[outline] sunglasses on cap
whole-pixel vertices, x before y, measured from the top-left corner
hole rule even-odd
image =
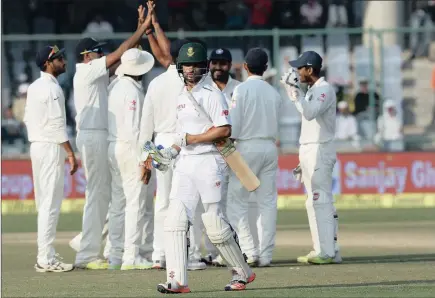
[[[89,53],[94,52],[94,53],[103,54],[103,51],[101,47],[97,47],[99,48],[95,48],[90,50],[86,50],[80,53],[82,55]]]
[[[60,51],[58,47],[58,46],[54,45],[56,46],[50,47],[51,49],[51,51],[48,56],[47,60],[51,60],[55,58],[57,58],[62,59],[63,57],[62,55],[57,57],[52,57],[54,56]]]

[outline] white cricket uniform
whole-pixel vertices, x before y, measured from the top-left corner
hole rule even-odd
[[[28,89],[25,109],[24,122],[27,128],[29,142],[31,143],[30,152],[32,167],[36,207],[38,212],[37,227],[37,243],[38,247],[37,260],[38,265],[48,265],[55,257],[55,250],[53,244],[62,201],[64,196],[64,188],[65,162],[66,154],[61,144],[69,141],[66,129],[65,102],[63,91],[55,77],[45,72],[41,72],[41,77],[31,84]]]
[[[108,109],[108,95],[109,73],[106,67],[106,56],[98,59],[95,59],[88,63],[80,63],[76,64],[76,72],[73,79],[75,108],[77,112],[76,118],[77,134],[76,144],[81,155],[82,165],[85,171],[85,176],[87,181],[86,190],[86,202],[84,208],[82,230],[83,235],[80,245],[80,250],[77,254],[75,264],[83,264],[93,261],[98,258],[101,246],[101,235],[105,222],[111,198],[109,186],[111,182],[107,153],[108,143],[107,125],[108,121],[107,113]]]
[[[152,80],[148,86],[142,113],[140,140],[140,144],[143,144],[154,137],[154,144],[166,147],[171,146],[174,142],[177,121],[176,116],[177,97],[183,90],[184,84],[178,73],[175,65],[170,65],[166,71]],[[169,205],[169,196],[172,184],[173,170],[171,166],[166,172],[156,171],[157,185],[157,190],[154,211],[154,232],[153,253],[152,257],[153,261],[165,261],[164,240],[164,234],[163,227],[167,209]]]
[[[201,215],[204,211],[202,204],[198,204],[198,207],[196,211],[193,227],[190,232],[190,245],[189,254],[191,254],[191,258],[198,259],[201,255],[201,249],[202,237],[204,229],[201,219]],[[230,77],[229,77],[226,85],[222,92],[229,108],[231,100],[234,90],[241,82]],[[227,174],[224,178],[222,185],[222,198],[221,203],[224,214],[226,214],[226,204],[229,178]],[[212,244],[206,235],[204,238],[204,244],[206,252],[212,256],[212,259],[216,257],[218,253],[213,244]],[[219,90],[220,90],[217,84],[213,81],[210,72],[205,80],[205,84],[209,84]],[[196,222],[200,222],[200,226],[197,228]]]
[[[278,136],[278,127],[279,113],[281,106],[281,98],[276,90],[259,76],[250,76],[246,81],[242,83],[235,89],[230,110],[230,115],[233,122],[232,136],[236,141],[236,148],[259,179],[261,183],[260,187],[253,193],[249,193],[242,185],[233,172],[230,173],[227,204],[227,210],[228,218],[238,234],[242,251],[249,257],[259,257],[261,262],[270,263],[275,243],[277,200],[276,178],[278,165],[278,154],[275,142]],[[258,248],[254,242],[249,223],[249,195],[255,195],[260,217],[258,236],[260,242]]]
[[[335,219],[337,219],[336,211],[333,204],[332,185],[332,174],[336,159],[336,150],[334,144],[336,117],[336,95],[333,87],[321,77],[307,92],[304,100],[299,100],[295,101],[296,108],[301,113],[302,117],[301,135],[299,140],[300,144],[299,159],[302,172],[302,179],[307,192],[306,206],[314,249],[317,255],[321,257],[334,257],[339,248],[334,246],[336,235],[337,224]]]
[[[110,88],[108,108],[108,155],[110,171],[112,178],[112,200],[109,215],[109,236],[112,247],[109,259],[118,261],[122,258],[124,264],[133,264],[139,255],[146,210],[145,206],[147,187],[140,179],[140,169],[138,159],[140,155],[140,147],[139,140],[141,115],[144,98],[144,91],[140,83],[127,76],[123,76]]]
[[[182,203],[186,211],[188,220],[192,222],[195,216],[195,212],[200,198],[203,204],[220,203],[222,196],[222,187],[228,168],[225,161],[214,144],[199,144],[189,145],[182,148],[174,166],[175,167],[170,195],[170,201],[176,200]],[[223,94],[217,89],[207,84],[205,80],[200,82],[191,90],[191,94],[205,112],[210,118],[206,118],[203,114],[197,111],[190,100],[186,89],[178,96],[177,107],[178,131],[194,135],[200,134],[205,132],[213,126],[218,127],[231,124],[228,114],[228,108]],[[168,281],[172,271],[175,275],[175,280],[184,281],[183,274],[176,269],[172,258],[171,251],[168,247],[171,243],[165,242],[167,265]],[[171,241],[171,238],[167,238],[166,241]],[[171,221],[167,217],[166,222]]]

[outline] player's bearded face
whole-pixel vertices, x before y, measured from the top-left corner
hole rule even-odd
[[[66,70],[66,62],[63,56],[60,57],[55,59],[54,59],[48,63],[51,63],[53,69],[55,74],[58,75],[59,75],[65,72]]]
[[[231,63],[227,61],[212,60],[210,63],[210,70],[213,80],[214,80],[225,83],[228,81],[229,76],[229,72],[231,68]]]
[[[196,63],[192,64],[186,64],[182,66],[184,79],[188,82],[191,83],[196,83],[200,81],[205,73],[206,73],[206,65],[203,63]]]

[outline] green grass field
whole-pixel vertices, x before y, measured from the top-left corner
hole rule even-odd
[[[340,228],[339,239],[344,260],[344,264],[319,266],[300,265],[295,262],[296,257],[309,251],[311,242],[305,212],[301,210],[279,211],[277,239],[273,267],[256,269],[257,279],[243,292],[224,292],[223,287],[229,280],[229,275],[225,268],[208,268],[204,271],[189,272],[189,283],[192,293],[186,295],[193,297],[401,297],[435,297],[435,209],[391,209],[345,210],[340,211]],[[77,270],[62,274],[49,273],[45,274],[35,272],[33,268],[36,257],[36,215],[3,215],[2,220],[2,297],[145,297],[162,296],[156,290],[156,285],[165,280],[165,272],[152,270],[142,271],[91,271]],[[74,253],[66,244],[80,230],[81,214],[62,214],[58,227],[56,250],[69,262],[73,261]]]

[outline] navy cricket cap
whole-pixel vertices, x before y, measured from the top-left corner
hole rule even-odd
[[[256,68],[264,67],[267,65],[268,61],[268,57],[266,52],[260,48],[254,48],[249,50],[245,57],[245,61],[249,67]]]
[[[80,40],[76,47],[76,56],[79,56],[90,52],[101,51],[101,47],[107,43],[103,42],[100,42],[93,38],[91,38],[87,37]]]
[[[38,67],[42,67],[46,61],[51,61],[62,56],[65,50],[66,49],[60,49],[55,45],[51,46],[46,46],[42,48],[37,52],[36,57],[36,64]]]
[[[232,62],[232,57],[231,53],[228,49],[224,48],[220,48],[212,51],[210,54],[209,60],[216,60]]]
[[[315,68],[321,69],[323,60],[319,54],[313,51],[306,51],[301,54],[296,60],[289,61],[289,63],[292,67],[297,68],[308,66]]]
[[[183,45],[189,42],[187,39],[178,39],[172,42],[171,41],[170,48],[170,54],[173,59],[176,59],[178,56],[179,51]]]

